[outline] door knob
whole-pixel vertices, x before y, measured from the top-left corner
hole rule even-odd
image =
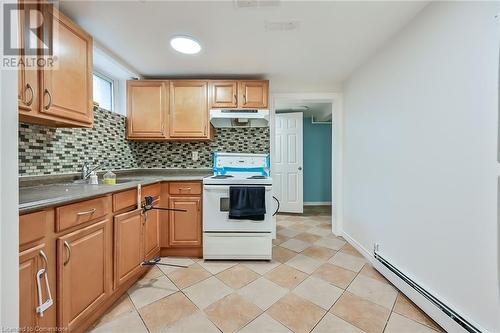
[[[302,167],[298,167],[298,170],[301,171],[302,169]]]

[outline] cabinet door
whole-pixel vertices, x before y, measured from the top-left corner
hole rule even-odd
[[[48,327],[44,321],[44,317],[40,316],[35,310],[39,306],[37,282],[37,272],[43,268],[48,272],[48,259],[46,255],[46,249],[44,244],[40,244],[30,249],[21,252],[19,256],[19,300],[20,304],[19,323],[21,329],[28,332],[36,327],[44,326]],[[48,300],[48,292],[44,278],[41,280],[42,302]],[[54,311],[50,308],[44,312],[45,318],[47,315],[47,311]],[[52,296],[55,292],[51,290]],[[52,280],[55,277],[49,276]]]
[[[191,197],[171,196],[169,199],[169,208],[183,209],[187,212],[171,211],[169,217],[169,246],[188,246],[192,247],[201,246],[201,236],[202,232],[201,219],[201,201],[200,197]]]
[[[237,108],[237,81],[210,81],[209,89],[210,93],[210,102],[211,108]]]
[[[25,62],[21,62],[18,68],[18,100],[19,110],[21,113],[30,114],[37,113],[39,106],[39,71],[32,67],[28,69],[25,65]],[[28,24],[27,15],[30,15],[30,9],[37,10],[38,8],[37,4],[21,0],[23,1],[19,1],[20,8],[19,13],[19,42],[21,46],[21,57],[27,56],[31,60],[35,55],[26,54],[26,50],[35,43],[40,44],[35,35],[31,31],[32,28],[27,26]],[[33,26],[40,26],[40,16],[36,15],[29,20],[38,20],[33,22]]]
[[[142,217],[142,210],[139,209],[134,211],[115,216],[114,221],[114,262],[115,274],[114,283],[115,289],[139,271],[144,257]]]
[[[53,39],[53,51],[57,60],[54,69],[41,71],[43,79],[41,112],[58,118],[64,123],[64,119],[80,123],[84,126],[90,127],[93,122],[92,61],[92,37],[53,7],[53,25],[57,32]]]
[[[160,249],[160,228],[159,224],[160,220],[159,211],[157,210],[151,210],[144,213],[144,219],[143,217],[144,225],[144,247],[145,259],[148,260],[152,259],[156,255],[157,255]],[[158,203],[154,205],[158,205]]]
[[[127,81],[128,108],[128,138],[135,139],[166,139],[168,136],[166,128],[168,111],[168,92],[165,81],[152,81],[145,80],[143,81]]]
[[[45,327],[47,328],[56,326],[55,319],[56,313],[54,304],[45,310],[42,316],[35,311],[39,304],[37,282],[37,274],[40,269],[45,269],[48,275],[51,296],[54,303],[55,289],[55,276],[48,273],[54,273],[49,267],[49,261],[55,259],[49,257],[45,244],[43,243],[20,253],[19,257],[20,261],[19,266],[19,299],[20,305],[19,320],[20,328],[27,332],[36,327],[40,328]],[[49,299],[49,291],[46,286],[45,274],[40,281],[42,303]]]
[[[238,100],[239,104],[239,107],[246,108],[268,108],[268,89],[269,91],[268,81],[239,81],[239,96]]]
[[[170,86],[170,128],[169,138],[179,138],[183,139],[198,138],[209,138],[208,127],[208,81],[171,81]]]
[[[106,220],[57,238],[58,264],[58,303],[59,325],[73,331],[85,318],[96,310],[111,292],[111,244],[110,221]]]

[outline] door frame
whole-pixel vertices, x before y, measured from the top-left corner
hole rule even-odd
[[[275,147],[275,107],[278,102],[304,102],[327,103],[331,103],[332,107],[332,201],[332,232],[337,236],[343,235],[343,126],[343,97],[342,93],[274,93],[271,98],[270,109],[270,153],[272,158]],[[272,159],[271,157],[271,173],[273,168]]]
[[[19,327],[19,227],[18,153],[18,103],[17,99],[18,75],[17,70],[0,70],[0,149],[1,153],[0,162],[0,179],[1,189],[7,189],[0,194],[0,237],[0,292],[2,296],[0,300],[0,326],[8,328]],[[14,32],[17,36],[17,20],[10,25],[16,29]],[[0,15],[3,15],[3,6],[0,10]]]

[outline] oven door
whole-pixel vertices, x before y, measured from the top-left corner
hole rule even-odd
[[[266,190],[265,195],[266,212],[264,220],[260,221],[229,219],[229,185],[204,185],[203,206],[203,228],[204,232],[267,232],[272,232],[273,225],[272,220],[273,209],[272,204],[272,186],[264,186]],[[246,185],[237,185],[241,187]],[[247,185],[250,186],[257,186],[255,185]]]

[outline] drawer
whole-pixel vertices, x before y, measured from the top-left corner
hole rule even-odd
[[[134,189],[121,192],[113,194],[113,212],[115,212],[130,208],[128,209],[137,207],[137,188],[134,188]]]
[[[251,260],[271,260],[272,254],[272,238],[271,233],[203,233],[203,255],[204,259],[226,260],[238,259]]]
[[[87,222],[101,218],[110,213],[110,208],[109,197],[102,197],[94,199],[80,202],[56,208],[56,232],[58,232]]]
[[[201,183],[195,182],[173,182],[169,184],[169,194],[176,195],[192,195],[201,194],[202,187]]]
[[[45,235],[47,225],[50,221],[47,220],[54,215],[47,211],[41,211],[33,213],[27,214],[20,216],[19,221],[19,245],[22,246],[29,243],[42,239]]]
[[[141,201],[144,201],[144,197],[149,196],[153,196],[151,197],[157,198],[160,196],[161,190],[161,184],[159,183],[155,184],[149,185],[143,187],[142,190]]]

